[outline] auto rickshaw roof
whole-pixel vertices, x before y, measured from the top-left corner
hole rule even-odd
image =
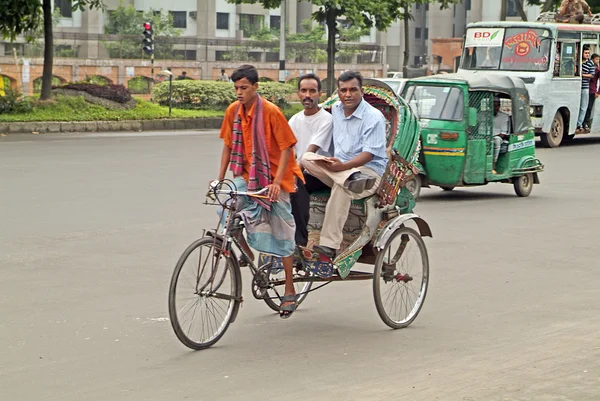
[[[469,75],[457,73],[445,74],[411,79],[409,82],[462,83],[467,84],[470,90],[498,92],[509,94],[514,98],[513,94],[524,93],[528,93],[525,83],[521,78],[504,75],[492,74],[476,74],[470,73]]]
[[[466,85],[469,91],[482,91],[500,93],[506,94],[510,96],[512,103],[512,114],[515,126],[514,128],[515,132],[520,132],[528,130],[531,126],[531,122],[529,112],[529,94],[526,86],[524,82],[521,78],[497,74],[489,74],[482,72],[481,74],[475,73],[464,74],[458,73],[429,76],[411,79],[406,84],[405,88],[412,84],[442,84],[454,85],[459,84]]]

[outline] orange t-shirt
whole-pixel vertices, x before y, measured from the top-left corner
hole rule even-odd
[[[264,99],[263,116],[265,127],[266,144],[269,157],[271,176],[271,180],[273,180],[278,169],[281,152],[286,149],[291,148],[296,144],[297,140],[285,117],[279,108],[276,105]],[[243,106],[240,107],[239,114],[241,119],[243,143],[244,143],[244,157],[243,176],[246,181],[248,180],[251,163],[253,145],[252,142],[252,127],[256,102],[250,108],[247,118],[244,114]],[[304,183],[304,179],[297,162],[292,148],[292,153],[281,183],[282,190],[291,193],[295,192],[295,177],[299,177]],[[239,101],[236,101],[227,108],[220,132],[220,136],[227,147],[232,148],[232,133],[235,114]]]

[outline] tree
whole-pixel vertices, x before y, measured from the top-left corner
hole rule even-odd
[[[173,50],[173,45],[163,38],[176,37],[181,34],[181,30],[173,27],[173,16],[170,14],[151,9],[145,12],[138,12],[132,5],[124,6],[122,2],[115,10],[110,12],[109,23],[103,28],[107,34],[121,35],[119,41],[104,44],[105,48],[109,51],[110,57],[119,58],[139,58],[143,55],[140,36],[142,31],[142,23],[151,21],[152,25],[156,44],[155,49],[155,56],[157,59],[172,58]]]
[[[2,0],[2,13],[0,13],[0,34],[4,37],[14,41],[17,36],[25,35],[27,40],[31,42],[34,38],[31,34],[43,25],[44,37],[44,61],[42,79],[42,87],[40,99],[49,99],[52,85],[53,69],[53,55],[54,45],[53,36],[52,5],[51,0]],[[73,10],[98,9],[105,9],[102,0],[73,0],[72,3]]]
[[[410,58],[410,38],[409,21],[415,19],[411,13],[412,6],[416,4],[424,5],[426,4],[439,3],[440,9],[448,8],[451,4],[455,4],[459,0],[401,0],[400,5],[402,8],[400,19],[404,21],[404,38],[405,42],[404,47],[403,72],[403,77],[408,77],[408,66]]]
[[[320,23],[325,23],[327,27],[327,80],[328,84],[327,93],[332,94],[334,86],[334,65],[336,49],[336,36],[338,32],[338,20],[343,16],[349,25],[363,29],[369,29],[374,27],[381,31],[385,31],[395,20],[410,17],[409,8],[416,3],[423,4],[433,2],[430,0],[308,0],[319,9],[311,16]],[[246,3],[252,4],[259,3],[264,7],[270,9],[279,7],[282,0],[227,0],[228,2],[237,4]],[[441,0],[442,8],[456,2],[458,0]]]

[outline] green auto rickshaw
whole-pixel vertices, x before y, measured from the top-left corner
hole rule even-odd
[[[531,193],[533,185],[539,183],[538,173],[542,171],[544,166],[535,155],[535,135],[530,119],[529,95],[523,81],[517,77],[489,75],[463,76],[456,74],[445,74],[412,79],[406,82],[402,96],[418,116],[421,127],[421,147],[418,166],[419,174],[406,185],[414,197],[418,197],[421,187],[437,186],[449,191],[456,187],[484,185],[491,182],[512,183],[518,196],[525,197]]]

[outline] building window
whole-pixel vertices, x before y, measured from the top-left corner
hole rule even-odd
[[[267,52],[266,55],[265,61],[268,62],[275,62],[279,61],[279,53],[273,52]]]
[[[173,50],[173,53],[174,59],[179,60],[196,60],[196,50]]]
[[[282,17],[273,15],[271,16],[270,17],[270,29],[273,30],[280,30],[281,24],[281,18]]]
[[[228,30],[229,28],[229,13],[223,13],[217,12],[216,15],[216,29]]]
[[[416,5],[416,10],[420,10],[421,6],[420,2],[419,4],[418,2]]]
[[[54,4],[54,8],[59,10],[60,15],[65,18],[72,18],[72,0],[55,0]]]
[[[240,14],[240,30],[242,30],[244,38],[248,38],[257,32],[263,27],[264,23],[264,15],[246,14]]]
[[[515,17],[519,15],[517,9],[515,0],[508,0],[507,3],[507,17]]]
[[[471,9],[471,0],[465,0],[464,2],[466,11],[470,11]]]
[[[416,39],[420,39],[421,37],[421,28],[417,27],[416,29],[415,27],[415,37]]]
[[[248,57],[250,61],[256,61],[261,62],[262,52],[248,52]]]
[[[428,28],[424,28],[424,39],[428,40],[429,35],[428,34]]]
[[[173,27],[176,28],[181,28],[186,29],[187,27],[187,12],[185,11],[170,11],[171,16],[172,14],[173,20]]]
[[[218,61],[228,61],[231,59],[229,55],[229,52],[225,51],[216,50],[215,53],[215,60]]]

